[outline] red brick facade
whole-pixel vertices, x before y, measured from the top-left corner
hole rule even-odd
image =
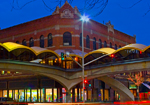
[[[40,36],[43,35],[44,37],[44,47],[52,50],[63,49],[77,49],[81,50],[80,44],[80,40],[81,26],[80,14],[77,8],[78,7],[72,8],[71,5],[66,2],[61,8],[57,7],[53,14],[49,16],[35,20],[5,29],[1,30],[0,31],[0,41],[1,43],[11,41],[9,42],[14,42],[19,41],[20,45],[25,38],[28,47],[29,45],[29,39],[32,37],[34,40],[34,46],[40,46]],[[85,52],[88,52],[93,50],[93,39],[95,36],[96,40],[96,49],[100,48],[99,47],[99,39],[101,39],[102,43],[102,48],[105,40],[107,43],[108,48],[111,41],[113,49],[116,43],[117,47],[126,45],[132,43],[136,43],[135,41],[135,37],[133,37],[121,32],[114,29],[110,22],[109,22],[105,25],[97,22],[91,19],[88,23],[84,23],[84,40]],[[72,45],[70,46],[64,46],[63,41],[63,34],[66,32],[70,32],[72,36]],[[51,33],[53,42],[51,47],[48,47],[48,34]],[[90,41],[90,48],[86,48],[86,36],[89,35]]]

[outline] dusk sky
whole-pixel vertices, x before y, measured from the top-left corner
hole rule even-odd
[[[150,34],[150,12],[147,13],[147,11],[150,10],[150,0],[143,0],[137,4],[135,6],[134,4],[138,1],[141,1],[139,0],[108,0],[108,4],[104,10],[101,14],[95,17],[92,16],[100,9],[98,9],[96,8],[89,11],[85,11],[85,14],[88,14],[90,18],[101,23],[105,23],[109,21],[110,19],[111,23],[112,24],[113,24],[115,29],[132,36],[135,34],[136,36],[136,42],[141,44],[148,45],[146,46],[150,45],[150,40],[149,42]],[[51,15],[53,11],[51,13],[49,10],[43,3],[42,0],[35,0],[35,1],[28,4],[21,9],[18,10],[14,9],[12,11],[12,5],[13,5],[17,8],[19,5],[20,7],[22,6],[27,2],[32,1],[30,0],[18,0],[18,6],[17,4],[13,4],[12,0],[0,0],[0,28],[3,29],[16,25],[30,21],[47,16]],[[84,0],[75,0],[71,3],[72,7],[76,6],[80,9],[83,8],[84,5],[83,4]],[[55,6],[57,5],[55,1],[57,1],[57,0],[44,0],[47,5],[51,7],[55,10]],[[131,9],[130,7],[133,5],[134,5]],[[50,1],[51,1],[53,2],[51,3]],[[62,4],[63,5],[64,1]],[[145,15],[146,12],[147,14]]]

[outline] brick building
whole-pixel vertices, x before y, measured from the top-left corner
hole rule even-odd
[[[26,46],[33,47],[37,46],[42,48],[46,48],[50,50],[55,51],[58,55],[62,52],[69,51],[74,54],[79,55],[81,54],[82,38],[82,30],[81,26],[82,22],[80,19],[81,15],[77,7],[72,7],[67,1],[61,8],[57,7],[55,11],[49,16],[38,19],[28,22],[24,23],[8,28],[0,30],[0,43],[9,42],[15,42]],[[0,87],[0,96],[6,97],[11,96],[15,100],[21,102],[25,101],[26,102],[64,102],[66,93],[64,88],[57,81],[41,76],[37,76],[33,77],[25,78],[26,81],[23,81],[21,85],[20,79],[10,79],[0,80],[0,85],[4,82],[10,86],[8,87]],[[104,47],[108,47],[116,49],[123,46],[133,43],[136,43],[136,38],[126,34],[114,29],[114,27],[109,20],[105,25],[90,19],[88,23],[84,23],[84,49],[85,53],[87,53],[100,48]],[[86,90],[87,94],[87,100],[99,100],[106,101],[104,100],[110,101],[114,100],[114,93],[118,100],[118,94],[103,82],[96,79],[89,81],[92,85],[92,90],[91,88]],[[81,96],[82,90],[82,84],[78,84],[73,90],[73,94],[72,98],[73,102],[77,102],[81,99],[82,95]],[[77,64],[70,60],[60,61],[62,68],[71,69],[76,68]],[[30,84],[35,83],[35,87],[30,89],[24,85],[27,80]],[[60,62],[55,63],[54,59],[51,59],[53,63],[49,66],[58,65]],[[81,59],[79,56],[78,61],[81,65]],[[21,57],[16,57],[15,60],[20,60]],[[13,56],[7,55],[9,60]],[[23,53],[24,59],[28,57]],[[36,100],[33,100],[35,97],[30,95],[36,95]],[[52,98],[50,100],[49,94]],[[4,56],[5,54],[4,50],[3,52]],[[14,82],[17,85],[13,85]],[[64,97],[61,99],[58,97]],[[72,64],[75,65],[76,66],[72,66]],[[35,80],[36,81],[32,81],[32,79]],[[24,61],[26,60],[21,60]]]
[[[60,49],[76,49],[81,50],[81,26],[80,13],[76,7],[73,8],[67,1],[61,8],[57,7],[56,6],[56,10],[52,13],[52,15],[38,19],[24,23],[8,28],[1,30],[0,31],[0,42],[14,42],[18,43],[32,47],[33,46],[38,46],[42,47],[47,48],[54,51]],[[106,23],[106,25],[102,24],[91,19],[88,21],[90,22],[84,23],[84,38],[85,52],[89,52],[96,49],[103,47],[111,47],[115,49],[126,45],[131,43],[135,43],[136,41],[135,37],[130,36],[126,34],[114,29],[114,27],[111,23],[110,21]]]

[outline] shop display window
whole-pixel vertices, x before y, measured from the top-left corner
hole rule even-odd
[[[41,89],[41,102],[44,102],[44,97],[45,89],[43,89],[45,88]]]
[[[46,102],[52,102],[52,88],[50,89],[46,89]]]
[[[3,90],[3,97],[7,97],[7,90]]]
[[[30,89],[27,89],[26,96],[27,94],[27,102],[30,102],[31,100],[30,93]]]
[[[12,98],[12,90],[9,90],[9,98]]]
[[[54,92],[53,90],[54,93],[53,98],[54,102],[57,102],[57,88],[54,88]]]
[[[23,90],[19,90],[19,102],[24,102],[25,101],[24,98],[25,94],[24,96],[24,90],[22,89]]]
[[[18,90],[15,90],[15,99],[18,103],[19,100],[18,99]]]
[[[33,102],[37,102],[37,89],[32,89],[31,92],[32,96],[31,97],[31,101]]]

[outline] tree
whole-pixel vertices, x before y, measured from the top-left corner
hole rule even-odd
[[[36,1],[40,1],[44,4],[47,9],[47,10],[51,12],[55,10],[56,6],[60,6],[61,7],[64,2],[67,1],[71,4],[73,3],[77,3],[79,1],[75,0],[24,0],[26,1],[18,0],[12,0],[11,6],[12,4],[12,9],[10,10],[19,10],[23,8],[27,5],[31,3]],[[104,10],[107,5],[109,0],[82,0],[79,2],[84,2],[79,4],[79,5],[83,4],[81,9],[80,7],[79,9],[81,13],[82,13],[92,10],[90,11],[94,11],[94,13],[90,16],[94,16],[92,17],[100,15]],[[132,1],[132,4],[131,2],[131,0],[127,0],[126,2],[131,3],[131,5],[128,7],[125,5],[122,6],[120,5],[122,1],[118,0],[119,6],[122,8],[128,9],[132,8],[141,3],[142,6],[142,2],[146,2],[147,4],[148,9],[145,12],[143,16],[147,15],[150,11],[150,7],[149,2],[150,4],[149,0],[145,1],[146,0],[135,0],[135,2]],[[79,7],[78,4],[77,6]],[[95,12],[96,11],[98,12]]]
[[[142,73],[140,72],[138,73],[137,73],[134,75],[127,75],[130,77],[128,78],[127,79],[133,82],[137,87],[137,97],[139,101],[139,86],[143,83],[144,79],[143,80]]]

